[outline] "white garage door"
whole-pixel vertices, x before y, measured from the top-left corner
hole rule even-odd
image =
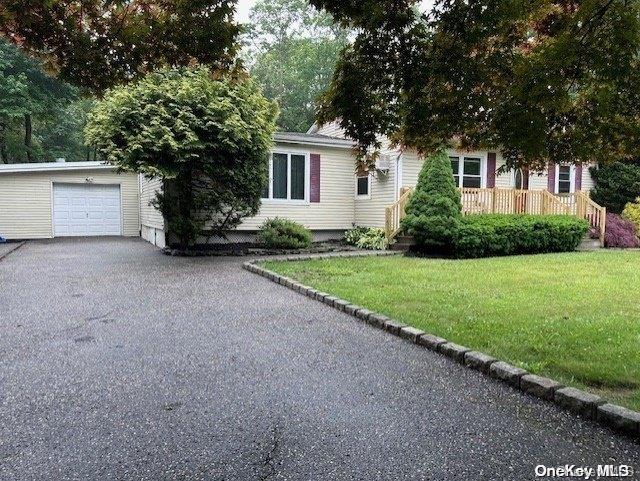
[[[120,185],[73,184],[53,183],[53,215],[54,237],[73,236],[93,236],[122,235]]]

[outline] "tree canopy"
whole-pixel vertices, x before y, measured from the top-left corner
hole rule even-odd
[[[79,133],[78,122],[82,122],[82,102],[79,102],[77,89],[45,73],[40,62],[27,56],[16,47],[0,38],[0,162],[7,163],[45,159],[52,160],[57,155],[78,155],[78,149],[82,144],[81,139],[71,137]]]
[[[358,35],[353,43],[342,55],[329,89],[322,99],[320,121],[339,119],[346,132],[360,143],[362,157],[379,145],[379,134],[385,134],[396,143],[428,153],[454,141],[464,148],[502,148],[509,167],[522,166],[541,167],[550,162],[580,162],[626,160],[636,156],[640,146],[640,2],[627,0],[477,0],[437,0],[434,10],[423,15],[417,11],[418,0],[309,0],[312,4],[329,12],[345,26],[356,29]]]
[[[124,169],[164,179],[164,192],[158,195],[157,206],[165,217],[170,235],[177,238],[182,249],[197,243],[201,236],[224,236],[226,231],[235,228],[244,217],[257,215],[262,191],[267,181],[268,161],[278,108],[263,97],[255,83],[243,74],[215,75],[203,68],[193,69],[168,69],[148,74],[140,80],[108,91],[89,116],[86,132],[87,142],[96,146],[106,160]]]
[[[234,60],[239,27],[233,22],[236,0],[19,0],[3,0],[0,6],[0,34],[30,53],[45,60],[49,70],[56,72],[61,79],[100,94],[108,87],[126,82],[145,73],[164,66],[184,66],[195,62],[216,67],[228,67]]]
[[[281,112],[278,122],[279,128],[290,131],[306,131],[315,121],[317,99],[329,84],[340,53],[347,43],[347,32],[335,23],[330,15],[310,7],[306,0],[262,0],[252,9],[250,31],[248,36],[250,56],[251,74],[262,87],[266,97],[279,101]]]

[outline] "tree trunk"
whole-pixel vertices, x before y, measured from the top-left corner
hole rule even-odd
[[[192,174],[191,170],[187,169],[178,177],[179,181],[179,195],[180,215],[182,219],[180,232],[178,233],[181,250],[186,251],[195,239],[192,239],[191,224],[193,197]]]
[[[6,148],[6,123],[3,119],[0,123],[0,163],[8,164],[8,156]]]
[[[30,114],[25,114],[24,119],[25,134],[24,143],[26,151],[27,161],[29,162],[33,162],[32,147],[32,120]]]

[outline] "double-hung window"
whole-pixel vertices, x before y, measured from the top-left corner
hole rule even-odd
[[[370,173],[363,173],[365,174],[360,174],[356,176],[356,198],[370,198],[371,178]]]
[[[572,166],[568,165],[559,165],[557,172],[557,193],[562,194],[572,193],[574,182],[574,174]]]
[[[450,158],[456,186],[468,188],[482,188],[482,158],[469,156],[451,156]]]
[[[285,153],[275,152],[271,155],[269,170],[269,181],[262,194],[264,200],[299,201],[306,201],[308,198],[308,155],[299,153]]]

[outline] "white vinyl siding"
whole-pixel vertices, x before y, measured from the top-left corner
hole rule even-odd
[[[159,178],[153,178],[149,179],[141,175],[140,180],[140,217],[141,225],[160,229],[164,229],[164,220],[160,211],[153,207],[152,202],[156,200],[157,193],[162,192],[163,181]]]
[[[337,122],[332,122],[324,125],[319,128],[317,134],[331,137],[344,139],[346,136],[344,131]]]
[[[119,185],[121,190],[122,232],[124,236],[138,236],[140,231],[139,214],[138,175],[134,174],[118,174],[111,170],[100,169],[73,171],[0,173],[0,234],[10,239],[41,239],[53,237],[52,206],[53,196],[52,187],[54,183],[71,183],[86,184],[88,178],[95,185]]]
[[[304,201],[268,199],[263,199],[260,211],[255,217],[245,219],[242,224],[238,227],[237,231],[256,231],[266,219],[277,217],[287,218],[300,223],[312,230],[332,230],[337,231],[350,229],[353,225],[355,215],[354,180],[355,159],[349,149],[307,146],[303,148],[278,142],[273,151],[275,153],[286,153],[296,155],[306,155],[307,159],[306,164],[305,188],[306,196]],[[320,198],[320,203],[308,202],[310,189],[309,170],[309,154],[319,154],[321,167]]]
[[[382,150],[381,155],[391,155],[392,160],[389,171],[385,173],[378,172],[372,173],[369,186],[369,196],[365,197],[360,197],[355,199],[355,224],[358,226],[383,228],[385,225],[385,208],[394,203],[397,197],[396,180],[396,160],[399,154],[389,150]],[[353,166],[351,172],[353,179]]]
[[[581,190],[588,193],[595,187],[595,183],[591,175],[590,170],[591,165],[584,165],[582,168],[582,177]]]
[[[139,183],[140,185],[140,210],[141,232],[142,238],[155,245],[162,248],[166,246],[164,226],[164,219],[160,211],[155,208],[152,203],[156,198],[158,193],[162,192],[163,186],[163,181],[159,178],[150,178],[140,175]]]

